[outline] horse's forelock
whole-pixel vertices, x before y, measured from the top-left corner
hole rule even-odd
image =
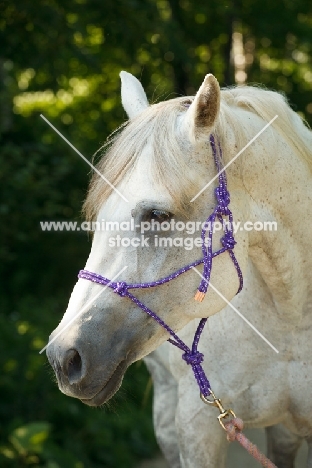
[[[183,104],[187,98],[183,97],[170,100],[153,105],[121,127],[120,131],[115,131],[104,146],[100,150],[101,158],[96,167],[115,187],[131,169],[139,158],[147,144],[151,144],[152,151],[151,170],[157,184],[165,188],[175,202],[179,212],[185,212],[186,203],[191,199],[192,181],[182,136],[177,132],[177,116],[188,109]],[[83,209],[87,219],[92,220],[96,217],[101,206],[112,192],[112,188],[99,176],[94,174],[91,180],[88,194]]]

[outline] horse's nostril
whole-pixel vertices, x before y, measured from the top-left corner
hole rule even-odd
[[[68,379],[70,384],[77,383],[81,380],[82,362],[80,355],[77,350],[73,349],[72,349],[67,352],[66,361],[66,367]]]

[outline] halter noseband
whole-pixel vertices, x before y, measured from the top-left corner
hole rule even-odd
[[[239,288],[237,294],[242,290],[243,284],[243,276],[233,250],[236,243],[233,232],[233,218],[232,213],[228,206],[230,202],[230,195],[227,189],[227,181],[225,171],[221,171],[222,150],[219,143],[217,149],[214,137],[210,134],[210,143],[212,150],[214,159],[218,173],[219,184],[215,189],[215,195],[217,200],[217,204],[213,212],[207,219],[201,232],[203,258],[195,261],[189,264],[165,277],[156,281],[143,283],[112,282],[107,278],[95,273],[90,272],[86,270],[80,270],[78,277],[109,287],[117,294],[122,297],[126,297],[133,301],[137,306],[151,317],[170,334],[169,342],[183,351],[182,359],[191,366],[200,389],[201,395],[206,399],[212,392],[210,384],[201,365],[204,358],[203,354],[198,351],[198,344],[202,331],[208,318],[202,318],[195,333],[191,349],[188,347],[158,315],[146,306],[128,290],[133,289],[142,289],[155,287],[166,283],[174,279],[194,267],[200,264],[204,264],[202,279],[195,295],[195,300],[202,302],[208,289],[210,279],[212,264],[212,259],[226,251],[228,251],[237,272],[239,280]],[[222,224],[224,229],[224,234],[221,240],[222,247],[217,252],[212,252],[212,240],[214,224],[217,219]],[[224,217],[228,217],[228,222],[224,225]],[[218,159],[218,151],[220,156]]]

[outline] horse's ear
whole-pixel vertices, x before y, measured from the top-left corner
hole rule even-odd
[[[220,89],[218,81],[212,74],[208,74],[205,78],[186,114],[183,127],[188,133],[190,140],[194,143],[203,137],[207,139],[207,134],[214,126],[219,113],[220,105]]]
[[[121,83],[121,90],[122,104],[127,114],[130,119],[138,115],[149,106],[149,104],[144,90],[140,82],[131,74],[127,72],[123,71],[120,73]]]

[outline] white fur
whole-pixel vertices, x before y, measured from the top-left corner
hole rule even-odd
[[[128,115],[130,119],[138,115],[149,106],[148,101],[146,95],[142,86],[140,82],[131,74],[127,72],[123,71],[120,74],[122,85],[121,91],[122,101],[123,106]]]

